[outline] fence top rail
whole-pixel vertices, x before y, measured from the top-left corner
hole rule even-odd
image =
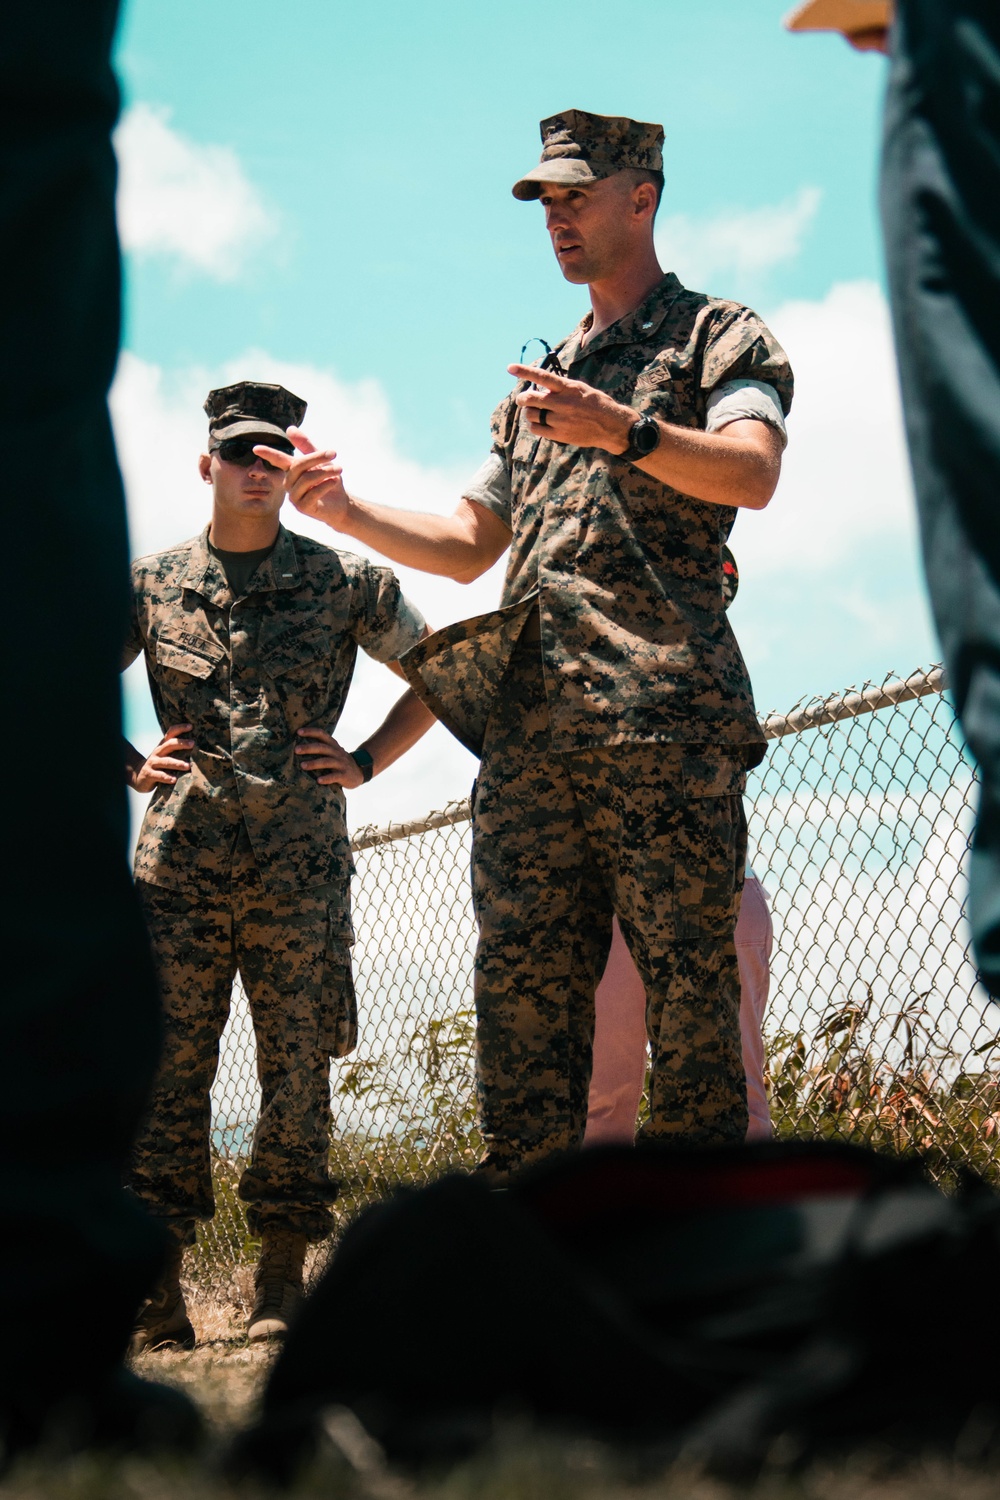
[[[926,670],[917,670],[904,679],[887,681],[881,685],[867,685],[862,689],[823,699],[814,699],[803,705],[797,705],[786,714],[772,713],[762,718],[761,725],[766,739],[771,740],[896,706],[904,702],[945,691],[948,686],[943,666],[936,665]]]
[[[893,707],[905,702],[946,691],[947,681],[943,666],[935,665],[926,670],[918,669],[904,679],[891,679],[880,685],[867,684],[864,688],[796,705],[786,714],[771,713],[761,718],[761,726],[766,740],[773,740]],[[351,850],[356,852],[469,821],[472,812],[468,798],[448,804],[443,810],[430,813],[420,818],[387,825],[383,827],[367,826],[358,830],[352,839]]]

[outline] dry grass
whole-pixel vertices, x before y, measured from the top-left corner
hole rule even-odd
[[[816,1036],[782,1035],[772,1044],[772,1105],[780,1134],[854,1140],[892,1151],[920,1149],[936,1179],[947,1187],[966,1166],[996,1181],[1000,1110],[1000,1081],[989,1072],[967,1072],[925,1043],[918,1007],[903,1008],[893,1029],[900,1042],[891,1061],[876,1044],[875,1025],[886,1026],[862,1004],[832,1012]],[[188,1261],[188,1301],[200,1344],[194,1352],[144,1355],[134,1363],[138,1374],[182,1387],[204,1412],[212,1438],[208,1455],[168,1465],[89,1459],[58,1465],[28,1464],[0,1483],[0,1500],[233,1500],[256,1500],[253,1486],[232,1487],[218,1477],[218,1461],[227,1440],[250,1420],[275,1350],[247,1344],[244,1329],[258,1244],[249,1236],[236,1190],[240,1163],[216,1162],[217,1222]],[[918,1465],[905,1474],[887,1474],[874,1462],[845,1463],[795,1477],[772,1471],[742,1490],[675,1468],[655,1473],[626,1471],[608,1455],[585,1445],[544,1445],[529,1435],[509,1432],[492,1452],[438,1480],[411,1483],[376,1467],[361,1474],[332,1450],[294,1491],[295,1495],[364,1500],[736,1500],[998,1500],[1000,1476],[941,1465]],[[413,1040],[426,1080],[428,1115],[420,1130],[394,1137],[346,1140],[335,1144],[333,1165],[344,1186],[336,1209],[340,1226],[401,1181],[420,1182],[472,1163],[479,1150],[470,1105],[469,1016],[459,1012]],[[371,1060],[345,1081],[352,1092],[384,1096],[387,1081]],[[309,1269],[318,1275],[330,1247],[314,1250]]]
[[[946,1190],[954,1187],[963,1172],[970,1171],[996,1185],[1000,1184],[1000,1079],[994,1071],[978,1065],[978,1053],[965,1058],[938,1041],[921,997],[913,997],[893,1016],[876,1013],[870,988],[865,1001],[836,1008],[825,1017],[815,1035],[781,1033],[769,1043],[769,1087],[773,1119],[778,1135],[846,1140],[892,1154],[920,1153],[930,1176]]]
[[[654,1472],[623,1463],[595,1446],[582,1443],[556,1444],[511,1431],[498,1440],[495,1450],[442,1476],[415,1481],[376,1464],[354,1468],[341,1453],[331,1450],[288,1493],[291,1500],[517,1500],[997,1500],[999,1477],[941,1463],[916,1464],[904,1473],[888,1473],[876,1458],[818,1467],[801,1476],[772,1471],[745,1486],[734,1486],[676,1466]],[[205,1500],[266,1500],[267,1493],[244,1481],[229,1483],[219,1474],[224,1439],[245,1416],[267,1361],[239,1357],[248,1350],[221,1353],[215,1347],[184,1356],[162,1356],[148,1372],[184,1387],[211,1417],[215,1439],[207,1455],[158,1463],[89,1457],[59,1464],[26,1463],[0,1483],[0,1500]]]

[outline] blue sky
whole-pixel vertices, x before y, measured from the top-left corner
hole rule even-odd
[[[720,289],[739,298],[818,297],[835,281],[881,274],[872,207],[881,64],[853,57],[837,39],[790,37],[780,26],[784,0],[703,5],[671,0],[630,0],[627,23],[609,35],[607,0],[512,1],[500,9],[477,0],[396,0],[369,7],[335,0],[285,0],[277,28],[274,7],[259,0],[132,0],[126,7],[118,57],[126,98],[169,106],[174,126],[197,141],[228,143],[281,221],[281,234],[250,257],[245,275],[222,287],[152,258],[131,267],[127,340],[138,353],[177,365],[251,346],[279,347],[283,358],[330,361],[348,380],[376,374],[390,391],[401,439],[417,459],[438,463],[443,451],[473,462],[483,446],[484,417],[506,386],[505,365],[536,330],[553,339],[579,317],[580,292],[562,283],[540,231],[541,209],[514,201],[509,185],[538,155],[537,120],[570,105],[665,123],[667,194],[664,210],[699,216],[785,200],[802,187],[820,185],[824,197],[803,254],[776,276]]]
[[[488,413],[507,387],[506,365],[529,335],[561,336],[587,307],[578,289],[563,284],[542,229],[540,208],[514,201],[509,186],[538,155],[538,119],[570,105],[664,122],[666,190],[659,231],[664,261],[703,289],[750,302],[773,323],[799,374],[785,481],[766,515],[740,517],[732,542],[744,575],[733,616],[763,710],[926,663],[935,655],[917,566],[884,304],[875,199],[883,62],[854,55],[837,37],[791,37],[781,29],[785,0],[636,0],[614,13],[604,0],[511,0],[502,8],[470,0],[389,0],[368,8],[335,0],[172,0],[129,0],[119,37],[118,64],[124,92],[122,222],[127,252],[126,338],[115,408],[138,548],[166,545],[193,531],[205,501],[192,468],[204,391],[224,376],[281,374],[312,403],[316,436],[352,455],[347,482],[373,498],[447,510],[486,450]],[[368,816],[395,815],[467,790],[465,754],[433,742],[415,756],[409,785],[368,802]],[[471,592],[405,579],[435,624],[488,607],[500,586],[495,574]],[[347,716],[353,734],[392,691],[362,673]],[[139,683],[129,679],[130,718],[138,738],[152,731]],[[162,453],[156,476],[143,455]]]

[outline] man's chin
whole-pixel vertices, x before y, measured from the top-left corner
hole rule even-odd
[[[575,262],[571,261],[567,262],[560,259],[559,263],[560,269],[565,279],[572,284],[581,285],[588,284],[591,279],[590,268],[580,261]]]

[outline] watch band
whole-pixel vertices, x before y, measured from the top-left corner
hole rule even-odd
[[[351,754],[362,774],[364,784],[371,781],[374,773],[374,765],[373,758],[367,750],[360,748],[355,750]]]

